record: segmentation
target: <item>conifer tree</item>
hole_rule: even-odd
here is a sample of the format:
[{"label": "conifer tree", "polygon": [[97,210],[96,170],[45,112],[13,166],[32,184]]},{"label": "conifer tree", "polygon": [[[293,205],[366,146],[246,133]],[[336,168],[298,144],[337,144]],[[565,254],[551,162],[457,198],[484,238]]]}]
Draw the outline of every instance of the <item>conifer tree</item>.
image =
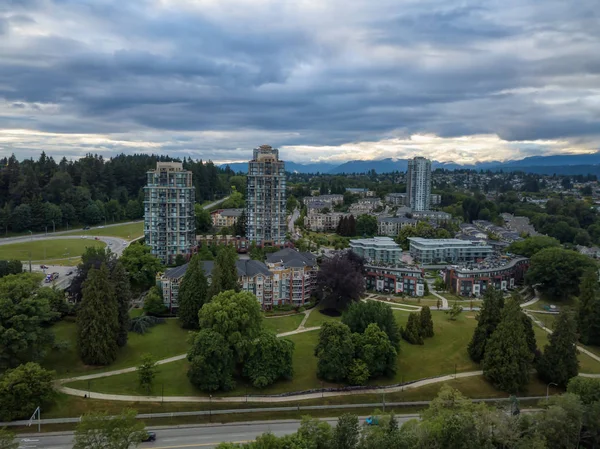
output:
[{"label": "conifer tree", "polygon": [[474,362],[479,363],[484,357],[487,341],[496,328],[500,320],[501,312],[504,302],[502,292],[490,287],[486,291],[483,297],[483,303],[480,311],[477,317],[478,323],[468,347],[468,352],[470,357]]},{"label": "conifer tree", "polygon": [[120,261],[117,261],[111,273],[111,278],[114,288],[118,309],[118,314],[119,330],[117,338],[117,343],[119,347],[126,346],[130,324],[129,307],[130,309],[131,294],[130,283],[128,275],[123,265]]},{"label": "conifer tree", "polygon": [[549,344],[545,346],[543,354],[541,355],[537,364],[537,370],[540,377],[546,382],[553,382],[562,387],[566,387],[569,380],[578,375],[579,364],[577,356],[578,352],[576,346],[577,341],[576,326],[574,319],[569,312],[564,312],[559,315],[554,331],[549,338]]},{"label": "conifer tree", "polygon": [[212,273],[211,283],[209,290],[209,299],[224,291],[231,290],[239,290],[237,269],[236,265],[237,255],[235,249],[230,245],[219,248]]},{"label": "conifer tree", "polygon": [[179,308],[178,313],[181,326],[186,329],[198,329],[199,323],[198,313],[201,308],[208,300],[208,286],[206,277],[204,273],[204,267],[199,255],[197,254],[192,257],[189,263],[187,270],[182,280],[179,288],[178,299]]},{"label": "conifer tree", "polygon": [[484,376],[494,384],[498,389],[511,393],[516,393],[523,390],[527,386],[532,365],[533,356],[528,347],[520,306],[514,299],[509,299],[502,310],[500,322],[486,344],[485,352],[482,364]]},{"label": "conifer tree", "polygon": [[421,310],[419,318],[420,318],[420,326],[421,336],[424,338],[429,338],[434,336],[434,330],[432,317],[430,309],[428,306],[423,306]]},{"label": "conifer tree", "polygon": [[356,234],[356,221],[353,215],[350,215],[348,218],[348,225],[347,236],[355,236]]},{"label": "conifer tree", "polygon": [[521,316],[524,328],[527,345],[530,351],[534,356],[534,362],[537,358],[539,353],[537,346],[537,343],[533,327],[533,323],[530,317],[526,315],[522,310],[521,312]]},{"label": "conifer tree", "polygon": [[577,322],[580,341],[584,344],[589,344],[594,337],[593,325],[594,319],[598,319],[595,313],[596,303],[600,302],[598,287],[598,276],[596,270],[587,270],[583,275],[581,280]]},{"label": "conifer tree", "polygon": [[108,365],[114,361],[118,352],[117,340],[119,329],[119,313],[117,301],[115,297],[114,288],[111,282],[108,269],[104,263],[99,269],[91,268],[83,285],[82,302],[77,314],[78,340],[78,347],[80,356],[83,362],[88,365]]},{"label": "conifer tree", "polygon": [[421,335],[420,322],[419,314],[415,313],[410,313],[408,319],[407,325],[402,331],[402,337],[408,342],[412,344],[417,344],[421,345],[424,343]]}]

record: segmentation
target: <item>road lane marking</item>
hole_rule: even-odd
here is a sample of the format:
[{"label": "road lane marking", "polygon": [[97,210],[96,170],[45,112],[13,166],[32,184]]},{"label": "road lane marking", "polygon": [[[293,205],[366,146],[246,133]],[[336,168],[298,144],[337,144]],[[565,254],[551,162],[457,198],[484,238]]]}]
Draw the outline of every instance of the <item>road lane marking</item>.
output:
[{"label": "road lane marking", "polygon": [[[168,446],[156,447],[152,446],[152,449],[174,449],[181,448],[198,447],[217,446],[224,441],[218,441],[220,442],[201,443],[191,444],[172,446]],[[242,444],[249,443],[255,440],[244,440],[242,441],[231,441],[233,442],[226,441],[226,443],[237,444]]]}]

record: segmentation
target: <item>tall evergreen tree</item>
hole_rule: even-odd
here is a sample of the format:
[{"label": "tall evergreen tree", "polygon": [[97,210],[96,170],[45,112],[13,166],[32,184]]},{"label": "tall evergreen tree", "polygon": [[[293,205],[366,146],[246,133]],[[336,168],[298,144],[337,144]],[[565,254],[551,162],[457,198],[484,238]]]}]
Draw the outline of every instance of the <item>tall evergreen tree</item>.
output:
[{"label": "tall evergreen tree", "polygon": [[527,345],[530,351],[534,356],[534,361],[536,361],[538,357],[539,353],[537,346],[537,342],[535,337],[535,333],[533,327],[533,323],[530,317],[526,315],[522,310],[521,312],[521,316],[524,328]]},{"label": "tall evergreen tree", "polygon": [[468,347],[468,352],[471,359],[477,363],[481,362],[485,354],[487,341],[494,331],[500,321],[501,313],[504,303],[502,292],[490,287],[486,291],[483,297],[483,303],[480,311],[477,317],[478,323]]},{"label": "tall evergreen tree", "polygon": [[236,264],[237,256],[235,249],[231,246],[227,245],[219,248],[212,273],[212,277],[209,292],[209,299],[220,293],[227,290],[239,290],[238,277]]},{"label": "tall evergreen tree", "polygon": [[119,309],[115,296],[114,287],[110,279],[109,271],[106,265],[102,264],[99,270],[92,268],[88,271],[87,278],[83,285],[82,302],[77,314],[78,340],[78,347],[80,356],[83,362],[88,365],[106,365],[112,363],[116,358],[118,349],[117,340],[119,332]]},{"label": "tall evergreen tree", "polygon": [[541,355],[537,364],[537,371],[541,378],[546,382],[553,382],[562,387],[566,387],[569,380],[578,375],[579,364],[577,356],[578,352],[576,347],[577,337],[575,320],[569,312],[562,312],[559,316],[555,326],[554,332],[550,335],[549,344],[545,346],[543,354]]},{"label": "tall evergreen tree", "polygon": [[355,236],[356,234],[356,220],[354,216],[352,215],[350,215],[348,219],[348,227],[347,236]]},{"label": "tall evergreen tree", "polygon": [[522,318],[520,306],[514,299],[509,299],[502,310],[501,320],[487,342],[482,365],[484,376],[494,384],[498,389],[511,393],[516,393],[523,390],[529,382],[529,373],[532,366],[533,355],[529,350]]},{"label": "tall evergreen tree", "polygon": [[182,327],[188,329],[198,329],[199,325],[199,321],[198,314],[203,305],[209,301],[207,280],[204,271],[204,267],[199,255],[195,254],[189,262],[188,267],[179,287],[178,300],[179,307],[178,312],[179,320]]},{"label": "tall evergreen tree", "polygon": [[128,332],[130,325],[130,321],[129,312],[131,297],[130,283],[128,275],[123,265],[120,261],[117,261],[111,273],[111,280],[114,287],[115,295],[118,307],[118,314],[119,330],[117,338],[117,343],[120,348],[126,345],[128,337]]},{"label": "tall evergreen tree", "polygon": [[429,306],[423,306],[421,310],[419,318],[420,318],[420,328],[421,334],[423,338],[429,338],[434,336],[434,332],[433,323],[431,312]]},{"label": "tall evergreen tree", "polygon": [[421,334],[420,321],[419,314],[415,313],[410,313],[408,319],[406,327],[402,329],[402,337],[408,342],[412,344],[417,344],[422,345],[424,342]]},{"label": "tall evergreen tree", "polygon": [[596,270],[587,270],[583,275],[581,279],[577,321],[579,336],[582,343],[589,344],[594,335],[593,329],[594,319],[600,318],[595,316],[596,303],[600,301],[598,285],[598,275]]}]

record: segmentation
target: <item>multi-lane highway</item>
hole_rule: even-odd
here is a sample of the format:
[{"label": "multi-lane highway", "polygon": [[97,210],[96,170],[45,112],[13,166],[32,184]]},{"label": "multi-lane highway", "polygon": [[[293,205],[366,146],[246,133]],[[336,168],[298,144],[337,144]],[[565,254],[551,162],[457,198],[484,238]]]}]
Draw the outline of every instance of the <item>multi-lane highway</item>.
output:
[{"label": "multi-lane highway", "polygon": [[[271,432],[278,437],[296,432],[300,424],[299,420],[284,420],[282,421],[268,421],[249,423],[239,423],[215,425],[183,426],[178,427],[150,429],[155,432],[157,438],[155,442],[142,443],[139,447],[143,449],[174,449],[178,448],[197,449],[207,449],[216,447],[220,442],[245,442],[253,440],[258,436],[266,432]],[[37,449],[71,449],[73,445],[73,433],[45,434],[23,436],[19,438],[20,448]],[[400,424],[418,417],[418,415],[402,415],[397,417]],[[337,418],[323,419],[333,425],[337,422]]]}]

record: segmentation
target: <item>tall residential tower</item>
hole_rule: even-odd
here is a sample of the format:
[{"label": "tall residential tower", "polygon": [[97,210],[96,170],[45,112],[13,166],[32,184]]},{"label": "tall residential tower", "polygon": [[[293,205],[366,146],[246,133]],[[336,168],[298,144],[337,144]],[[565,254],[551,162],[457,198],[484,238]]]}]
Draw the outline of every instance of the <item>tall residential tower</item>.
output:
[{"label": "tall residential tower", "polygon": [[249,163],[247,182],[247,229],[246,234],[249,240],[260,246],[270,245],[279,246],[285,244],[286,230],[286,194],[285,163],[279,159],[278,149],[274,149],[267,145],[263,145],[253,150],[253,158]]},{"label": "tall residential tower", "polygon": [[144,229],[145,241],[151,248],[152,254],[166,264],[173,264],[177,255],[189,256],[195,244],[195,231],[194,188],[192,182],[192,172],[183,169],[182,163],[176,162],[157,162],[156,169],[147,171],[147,184],[144,190],[145,197],[144,202]]},{"label": "tall residential tower", "polygon": [[415,211],[422,211],[430,209],[431,179],[431,161],[423,157],[416,157],[408,161],[407,186],[407,191],[409,202],[409,206]]}]

